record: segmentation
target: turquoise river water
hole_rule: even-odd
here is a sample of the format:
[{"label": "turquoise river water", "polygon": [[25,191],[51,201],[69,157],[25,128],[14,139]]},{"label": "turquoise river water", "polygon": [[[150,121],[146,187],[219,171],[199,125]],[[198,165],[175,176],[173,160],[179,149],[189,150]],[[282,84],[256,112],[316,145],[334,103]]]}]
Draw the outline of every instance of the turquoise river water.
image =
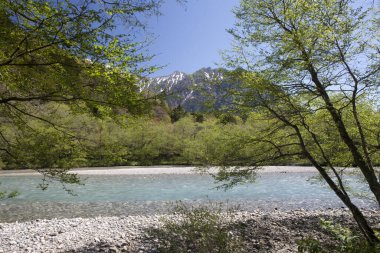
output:
[{"label": "turquoise river water", "polygon": [[[210,176],[195,174],[128,175],[97,175],[81,176],[85,185],[70,186],[76,196],[68,194],[59,183],[52,183],[47,190],[43,191],[37,187],[41,182],[41,176],[6,176],[0,177],[0,190],[18,190],[21,194],[15,198],[0,202],[0,222],[19,221],[46,218],[79,217],[90,217],[102,215],[130,215],[160,213],[168,212],[175,201],[181,201],[196,205],[210,201],[223,202],[243,210],[262,209],[297,209],[301,208],[308,209],[339,208],[343,205],[330,189],[313,178],[314,173],[263,173],[258,176],[256,182],[237,186],[229,190],[215,189],[217,185]],[[359,206],[371,208],[372,204],[368,200],[354,199]],[[352,178],[350,183],[360,187],[360,183]]]}]

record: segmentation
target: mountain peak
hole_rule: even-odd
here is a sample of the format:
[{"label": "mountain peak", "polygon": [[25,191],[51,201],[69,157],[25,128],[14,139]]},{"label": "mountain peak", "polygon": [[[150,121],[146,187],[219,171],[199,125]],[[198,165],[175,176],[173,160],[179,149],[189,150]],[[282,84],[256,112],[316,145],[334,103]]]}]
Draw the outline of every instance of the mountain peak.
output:
[{"label": "mountain peak", "polygon": [[169,75],[174,75],[183,74],[187,74],[185,72],[179,71],[177,70],[175,71],[171,74]]},{"label": "mountain peak", "polygon": [[181,71],[176,71],[169,75],[149,79],[141,88],[141,90],[146,90],[155,93],[160,93],[165,92],[167,95],[166,100],[170,108],[174,108],[180,105],[186,110],[191,112],[207,110],[206,109],[203,102],[207,100],[207,97],[218,97],[222,92],[223,86],[214,85],[215,81],[222,81],[224,76],[216,69],[206,67],[198,70],[192,74],[187,74]]}]

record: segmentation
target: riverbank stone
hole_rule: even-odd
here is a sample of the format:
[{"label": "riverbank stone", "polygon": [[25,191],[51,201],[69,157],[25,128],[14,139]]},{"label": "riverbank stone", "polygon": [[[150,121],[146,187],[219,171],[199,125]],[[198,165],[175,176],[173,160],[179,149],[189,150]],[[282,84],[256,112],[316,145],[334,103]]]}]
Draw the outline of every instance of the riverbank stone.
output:
[{"label": "riverbank stone", "polygon": [[[54,252],[80,253],[101,252],[155,253],[159,242],[156,238],[147,236],[146,231],[151,228],[160,228],[163,218],[169,219],[173,221],[180,220],[179,215],[162,214],[156,215],[144,215],[112,217],[78,218],[42,220],[43,219],[24,222],[0,223],[0,253],[17,252],[33,252],[37,253]],[[310,237],[320,240],[327,240],[326,233],[320,226],[320,218],[337,222],[349,227],[355,228],[355,224],[348,210],[338,208],[329,210],[291,210],[287,211],[275,210],[269,212],[265,210],[254,210],[250,212],[245,211],[232,213],[227,220],[231,225],[231,234],[244,234],[247,252],[297,252],[297,240]],[[371,224],[380,224],[380,213],[375,210],[366,210],[365,214]]]}]

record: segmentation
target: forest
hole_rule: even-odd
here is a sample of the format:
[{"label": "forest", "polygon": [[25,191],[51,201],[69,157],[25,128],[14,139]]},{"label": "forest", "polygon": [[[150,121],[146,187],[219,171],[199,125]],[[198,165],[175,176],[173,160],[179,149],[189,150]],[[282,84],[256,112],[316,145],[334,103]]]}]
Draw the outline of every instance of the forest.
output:
[{"label": "forest", "polygon": [[[310,165],[309,161],[301,155],[297,147],[290,147],[286,150],[295,155],[280,155],[276,147],[294,142],[291,136],[283,138],[291,132],[285,128],[275,135],[268,135],[265,142],[261,140],[263,132],[277,124],[276,120],[270,118],[262,111],[241,112],[241,111],[194,113],[185,112],[180,106],[173,109],[169,108],[164,101],[158,99],[151,103],[151,108],[147,115],[135,117],[119,113],[112,116],[102,116],[93,112],[72,112],[68,106],[63,103],[50,102],[38,104],[35,116],[49,119],[48,123],[35,118],[30,118],[25,123],[28,127],[27,131],[21,131],[6,123],[1,126],[2,134],[7,138],[12,139],[15,143],[10,150],[12,156],[2,153],[0,162],[2,169],[42,169],[48,167],[64,168],[130,165],[229,165],[233,166],[262,165]],[[320,111],[308,119],[312,129],[325,138],[322,144],[334,165],[342,167],[350,167],[356,165],[347,149],[339,139],[336,129],[331,125],[325,112]],[[360,114],[365,120],[370,143],[374,143],[373,161],[375,165],[380,165],[380,155],[376,148],[380,141],[380,114],[373,103],[368,99],[363,99],[360,104]],[[353,121],[346,117],[351,135],[359,137]]]}]

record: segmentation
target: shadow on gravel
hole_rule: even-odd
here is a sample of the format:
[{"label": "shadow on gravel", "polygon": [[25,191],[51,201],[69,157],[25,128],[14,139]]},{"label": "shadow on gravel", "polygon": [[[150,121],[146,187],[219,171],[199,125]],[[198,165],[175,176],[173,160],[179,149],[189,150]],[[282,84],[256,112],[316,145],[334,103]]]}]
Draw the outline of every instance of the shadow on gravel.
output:
[{"label": "shadow on gravel", "polygon": [[[323,218],[327,219],[332,217],[324,215],[310,215],[286,217],[267,215],[266,214],[252,217],[243,217],[243,221],[225,222],[222,226],[217,229],[222,232],[224,228],[231,237],[226,237],[222,240],[219,240],[221,236],[215,238],[215,231],[211,231],[217,224],[210,223],[207,219],[199,220],[194,219],[189,221],[194,224],[188,224],[174,225],[174,223],[164,223],[163,227],[148,229],[146,232],[145,241],[154,242],[153,248],[160,249],[156,252],[165,253],[181,252],[212,253],[221,252],[226,253],[247,252],[297,252],[297,246],[296,241],[312,236],[313,238],[327,242],[333,239],[320,227],[320,219]],[[229,240],[234,240],[230,243],[235,247],[228,247],[225,242]],[[209,240],[211,247],[207,248],[204,241]],[[192,228],[192,233],[187,230]]]},{"label": "shadow on gravel", "polygon": [[152,251],[146,250],[142,248],[136,250],[132,250],[130,246],[130,243],[124,242],[118,242],[114,243],[106,241],[102,241],[95,243],[91,243],[81,248],[75,249],[76,250],[65,251],[65,253],[93,253],[97,252],[104,253],[119,253],[124,252],[128,253],[141,252],[153,253]]},{"label": "shadow on gravel", "polygon": [[[349,228],[355,228],[355,224],[350,215],[343,212],[337,212],[337,214],[331,215],[320,213],[309,214],[303,211],[297,212],[288,213],[282,217],[281,213],[275,214],[263,214],[249,215],[239,217],[238,221],[230,222],[226,222],[225,217],[219,217],[209,215],[196,217],[191,216],[192,219],[188,220],[191,224],[180,225],[172,221],[163,221],[163,226],[155,226],[144,230],[144,235],[132,244],[125,242],[110,243],[105,241],[92,244],[76,250],[66,252],[70,253],[110,252],[115,253],[121,252],[138,253],[176,253],[180,252],[207,253],[219,252],[226,253],[247,252],[251,253],[262,252],[297,252],[297,245],[296,241],[310,237],[324,242],[327,247],[336,243],[332,235],[321,227],[320,222],[321,218],[335,222]],[[370,223],[380,223],[380,217],[376,216],[374,217],[369,217]],[[215,237],[215,225],[220,232]],[[211,244],[205,244],[204,240],[212,240]],[[229,240],[231,245],[224,244]],[[201,243],[203,245],[193,245]],[[211,249],[215,247],[215,251]]]}]

